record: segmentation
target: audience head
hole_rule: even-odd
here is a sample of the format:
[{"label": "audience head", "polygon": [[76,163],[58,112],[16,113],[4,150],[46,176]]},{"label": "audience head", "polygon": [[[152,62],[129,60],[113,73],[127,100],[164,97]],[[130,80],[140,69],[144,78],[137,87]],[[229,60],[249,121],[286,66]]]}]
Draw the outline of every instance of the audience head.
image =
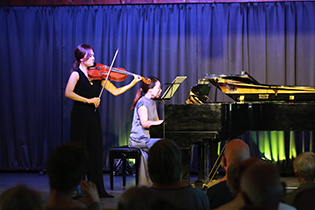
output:
[{"label": "audience head", "polygon": [[280,180],[280,175],[279,171],[275,165],[271,163],[265,162],[261,162],[252,165],[244,172],[241,178],[241,186],[240,184],[241,191],[246,203],[249,205],[260,206],[264,206],[269,209],[277,209],[280,202],[283,198],[284,192],[285,190],[283,185]]},{"label": "audience head", "polygon": [[224,156],[222,158],[222,162],[223,166],[227,171],[227,168],[230,166],[228,165],[239,163],[249,158],[250,158],[250,150],[247,144],[242,140],[238,139],[233,139],[235,140],[231,140],[227,145],[224,152]]},{"label": "audience head", "polygon": [[253,206],[251,205],[249,206],[250,205],[246,206],[240,209],[243,210],[267,210],[263,207],[259,206]]},{"label": "audience head", "polygon": [[3,210],[44,210],[44,202],[40,194],[36,191],[27,187],[28,186],[22,185],[17,185],[13,187],[8,189],[1,194],[0,199],[0,209]]},{"label": "audience head", "polygon": [[48,161],[47,166],[47,171],[49,178],[50,189],[61,193],[68,194],[72,192],[84,177],[86,172],[88,168],[88,150],[81,144],[73,141],[69,141],[57,147],[52,153]]},{"label": "audience head", "polygon": [[174,183],[180,180],[181,176],[181,152],[178,146],[173,140],[163,139],[158,141],[150,148],[148,158],[148,167],[149,175],[153,183],[161,185],[165,185],[169,184]]},{"label": "audience head", "polygon": [[152,210],[181,210],[177,207],[176,207],[174,203],[169,200],[167,200],[163,198],[156,198],[153,203],[152,206]]},{"label": "audience head", "polygon": [[172,210],[178,210],[174,205],[173,203],[168,200],[161,198],[157,197],[153,191],[149,188],[145,186],[141,186],[141,187],[134,186],[125,191],[120,198],[118,204],[118,210]]},{"label": "audience head", "polygon": [[118,204],[118,210],[142,210],[144,209],[149,210],[153,209],[151,208],[154,198],[153,192],[146,186],[142,186],[140,187],[132,187],[125,191],[120,198]]},{"label": "audience head", "polygon": [[262,162],[262,160],[258,158],[253,158],[253,157],[239,163],[230,165],[227,172],[228,176],[227,180],[227,184],[230,190],[234,197],[240,192],[240,186],[241,178],[243,174],[248,168],[254,164],[256,164]]},{"label": "audience head", "polygon": [[299,154],[295,159],[293,163],[294,171],[297,177],[302,179],[308,182],[314,182],[315,172],[315,153],[311,152],[306,152]]}]

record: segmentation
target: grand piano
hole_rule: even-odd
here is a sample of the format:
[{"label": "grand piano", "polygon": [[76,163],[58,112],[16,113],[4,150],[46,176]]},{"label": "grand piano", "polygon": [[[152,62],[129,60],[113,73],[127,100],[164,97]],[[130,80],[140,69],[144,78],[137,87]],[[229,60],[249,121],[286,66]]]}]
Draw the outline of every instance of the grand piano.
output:
[{"label": "grand piano", "polygon": [[[175,140],[181,148],[183,155],[182,165],[184,170],[183,179],[189,179],[190,148],[194,144],[198,144],[198,181],[203,182],[208,174],[207,161],[207,151],[205,148],[210,147],[211,165],[213,165],[217,152],[216,150],[218,141],[233,139],[248,131],[315,131],[315,87],[265,85],[258,82],[245,71],[238,75],[205,75],[205,77],[199,80],[196,86],[192,87],[188,98],[185,104],[174,104],[164,105],[164,120],[163,124],[150,127],[150,134],[152,138],[167,138]],[[207,93],[211,87],[215,87],[217,91],[221,91],[234,100],[234,102],[228,103],[209,102]]]}]

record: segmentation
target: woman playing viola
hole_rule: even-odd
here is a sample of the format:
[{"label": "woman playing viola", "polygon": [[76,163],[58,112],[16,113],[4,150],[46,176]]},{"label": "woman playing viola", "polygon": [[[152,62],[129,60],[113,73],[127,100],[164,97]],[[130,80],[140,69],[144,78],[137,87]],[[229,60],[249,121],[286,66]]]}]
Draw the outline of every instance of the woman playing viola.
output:
[{"label": "woman playing viola", "polygon": [[[94,65],[94,50],[89,45],[81,44],[76,48],[74,53],[76,59],[73,64],[68,82],[65,91],[65,96],[75,101],[74,102],[71,114],[70,141],[71,140],[79,142],[87,146],[90,152],[90,163],[89,170],[87,173],[87,179],[95,183],[100,197],[113,197],[106,192],[103,181],[102,164],[102,131],[99,111],[98,107],[100,103],[99,95],[105,81],[103,80],[95,80],[91,81],[88,77],[88,68]],[[116,96],[123,93],[132,87],[141,80],[140,76],[135,75],[131,83],[123,87],[117,88],[109,81],[107,80],[104,88],[112,94]]]}]

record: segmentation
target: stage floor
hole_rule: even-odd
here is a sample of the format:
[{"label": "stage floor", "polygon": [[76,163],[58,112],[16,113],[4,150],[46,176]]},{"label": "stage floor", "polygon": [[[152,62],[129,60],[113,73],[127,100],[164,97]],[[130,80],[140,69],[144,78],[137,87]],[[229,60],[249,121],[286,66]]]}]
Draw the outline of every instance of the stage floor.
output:
[{"label": "stage floor", "polygon": [[[18,173],[16,172],[12,173],[4,172],[0,172],[0,194],[5,190],[17,184],[24,184],[35,190],[39,191],[43,196],[46,200],[49,194],[49,187],[48,178],[47,174],[41,175],[37,172]],[[114,198],[100,198],[103,209],[116,209],[118,201],[121,195],[125,190],[122,185],[122,176],[114,176],[114,190],[110,190],[109,182],[110,178],[108,173],[104,173],[104,177],[105,187],[108,193],[114,196]],[[282,177],[282,181],[286,183],[288,192],[293,189],[296,189],[298,185],[298,180],[294,177]],[[126,176],[126,190],[130,187],[135,185],[135,176]],[[196,175],[191,175],[191,180],[192,182],[197,179]]]}]

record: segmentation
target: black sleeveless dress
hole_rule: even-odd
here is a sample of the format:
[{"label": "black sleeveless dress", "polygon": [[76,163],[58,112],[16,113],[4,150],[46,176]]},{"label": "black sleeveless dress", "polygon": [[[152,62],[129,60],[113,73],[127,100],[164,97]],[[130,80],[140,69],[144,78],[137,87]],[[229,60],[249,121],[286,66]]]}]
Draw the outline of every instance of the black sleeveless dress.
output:
[{"label": "black sleeveless dress", "polygon": [[[71,114],[70,140],[82,143],[88,148],[90,157],[90,162],[89,169],[87,173],[87,179],[95,183],[100,197],[107,197],[108,195],[105,189],[103,180],[102,161],[103,150],[102,143],[102,131],[100,117],[99,113],[99,109],[95,109],[94,104],[90,104],[77,101],[74,102]],[[81,96],[88,98],[98,97],[101,89],[102,88],[100,80],[94,80],[92,85],[89,80],[81,70],[74,70],[79,73],[79,79],[75,87],[74,92]]]}]

